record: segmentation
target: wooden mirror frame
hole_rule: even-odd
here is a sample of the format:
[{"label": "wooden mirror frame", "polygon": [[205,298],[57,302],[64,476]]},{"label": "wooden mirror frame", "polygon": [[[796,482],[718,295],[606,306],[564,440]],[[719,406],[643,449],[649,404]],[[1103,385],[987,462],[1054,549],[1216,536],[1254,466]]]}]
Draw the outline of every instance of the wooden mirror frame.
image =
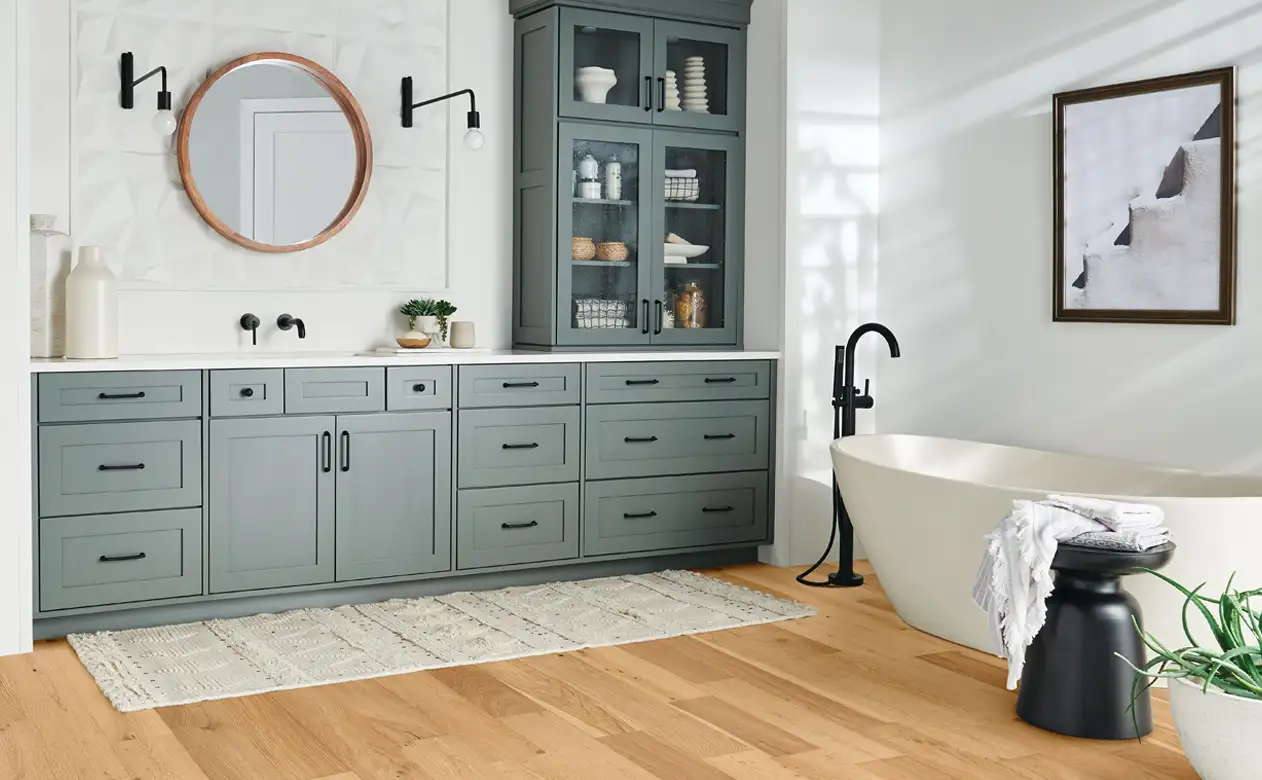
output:
[{"label": "wooden mirror frame", "polygon": [[[182,113],[177,140],[177,159],[182,184],[195,209],[214,230],[233,243],[259,252],[284,253],[301,251],[320,245],[339,233],[350,223],[365,199],[371,177],[373,156],[371,136],[365,115],[350,90],[330,71],[313,61],[296,55],[279,52],[263,52],[244,56],[228,63],[212,74],[197,90]],[[189,152],[189,142],[196,111],[206,94],[220,79],[249,64],[268,61],[284,62],[296,66],[318,81],[336,101],[350,125],[356,148],[356,170],[353,190],[345,205],[331,224],[315,237],[297,244],[279,245],[258,242],[235,231],[212,211],[195,184]]]}]

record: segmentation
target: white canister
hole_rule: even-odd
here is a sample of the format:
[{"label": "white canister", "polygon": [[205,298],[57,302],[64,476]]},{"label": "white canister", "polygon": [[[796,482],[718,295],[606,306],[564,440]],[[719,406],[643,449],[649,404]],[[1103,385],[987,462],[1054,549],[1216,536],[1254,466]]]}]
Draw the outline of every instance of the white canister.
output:
[{"label": "white canister", "polygon": [[474,322],[469,321],[453,321],[450,325],[450,346],[459,349],[466,349],[473,348],[476,342]]},{"label": "white canister", "polygon": [[73,243],[70,236],[55,229],[56,215],[32,214],[30,220],[31,300],[30,304],[31,332],[31,357],[59,357],[64,354],[65,340],[65,286],[73,261]]},{"label": "white canister", "polygon": [[584,199],[601,199],[601,186],[600,181],[592,180],[590,181],[583,181],[579,183],[579,196]]},{"label": "white canister", "polygon": [[578,175],[581,180],[596,180],[599,175],[599,164],[592,154],[587,154],[579,161],[578,168]]},{"label": "white canister", "polygon": [[76,359],[118,358],[118,328],[117,279],[106,263],[103,247],[85,246],[79,249],[78,260],[66,281],[66,340],[65,357]]},{"label": "white canister", "polygon": [[620,200],[622,197],[622,165],[616,160],[611,160],[605,164],[604,169],[605,199],[610,200]]}]

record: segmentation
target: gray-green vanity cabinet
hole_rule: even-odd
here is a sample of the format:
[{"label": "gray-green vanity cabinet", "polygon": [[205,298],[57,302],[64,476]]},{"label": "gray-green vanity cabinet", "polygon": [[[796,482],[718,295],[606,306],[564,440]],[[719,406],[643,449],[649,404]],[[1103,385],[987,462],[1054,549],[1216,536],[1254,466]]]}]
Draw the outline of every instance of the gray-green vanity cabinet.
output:
[{"label": "gray-green vanity cabinet", "polygon": [[344,581],[445,571],[451,568],[451,425],[448,411],[337,417],[336,472],[336,581]]},{"label": "gray-green vanity cabinet", "polygon": [[333,582],[335,574],[335,496],[336,482],[334,442],[338,419],[332,416],[219,419],[210,421],[209,496],[209,568],[211,593],[220,593]]}]

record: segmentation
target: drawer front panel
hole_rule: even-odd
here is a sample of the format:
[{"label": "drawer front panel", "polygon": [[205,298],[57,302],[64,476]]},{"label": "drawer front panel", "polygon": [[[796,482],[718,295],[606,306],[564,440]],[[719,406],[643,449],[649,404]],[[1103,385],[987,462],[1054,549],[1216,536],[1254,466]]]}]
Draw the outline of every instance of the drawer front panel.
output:
[{"label": "drawer front panel", "polygon": [[578,404],[580,400],[580,367],[576,364],[542,364],[528,365],[460,366],[459,406],[463,408],[564,405]]},{"label": "drawer front panel", "polygon": [[290,414],[323,414],[334,413],[379,412],[385,410],[385,372],[383,368],[332,368],[328,369],[285,369],[285,413]]},{"label": "drawer front panel", "polygon": [[693,363],[679,362],[610,363],[587,364],[587,399],[589,403],[623,403],[665,401],[689,401],[763,399],[771,398],[771,364],[764,361],[722,361]]},{"label": "drawer front panel", "polygon": [[561,485],[550,485],[461,491],[458,496],[457,547],[458,569],[471,569],[577,558],[579,553],[579,491],[576,483]]},{"label": "drawer front panel", "polygon": [[386,392],[387,410],[394,411],[452,409],[452,368],[448,366],[439,367],[389,367],[386,372]]},{"label": "drawer front panel", "polygon": [[244,370],[217,370],[211,372],[211,415],[217,417],[252,416],[261,415],[279,415],[284,413],[284,369],[248,369]]},{"label": "drawer front panel", "polygon": [[586,465],[588,479],[604,479],[766,469],[769,463],[769,405],[767,401],[731,401],[701,404],[693,403],[592,406],[587,409]]},{"label": "drawer front panel", "polygon": [[201,511],[197,509],[66,518],[47,518],[40,521],[40,610],[45,611],[198,595],[202,593],[202,550]]},{"label": "drawer front panel", "polygon": [[202,500],[201,423],[195,420],[49,426],[39,428],[40,515],[44,517],[190,507],[201,506]]},{"label": "drawer front panel", "polygon": [[575,481],[579,478],[580,442],[580,411],[578,407],[545,407],[530,409],[507,409],[463,411],[459,413],[458,462],[458,483],[461,488],[532,484]]},{"label": "drawer front panel", "polygon": [[768,537],[768,472],[743,473],[629,480],[589,483],[585,492],[584,533],[584,555],[598,555],[765,541]]},{"label": "drawer front panel", "polygon": [[201,374],[198,370],[172,372],[102,372],[40,375],[38,383],[38,422],[75,422],[200,417],[202,412]]}]

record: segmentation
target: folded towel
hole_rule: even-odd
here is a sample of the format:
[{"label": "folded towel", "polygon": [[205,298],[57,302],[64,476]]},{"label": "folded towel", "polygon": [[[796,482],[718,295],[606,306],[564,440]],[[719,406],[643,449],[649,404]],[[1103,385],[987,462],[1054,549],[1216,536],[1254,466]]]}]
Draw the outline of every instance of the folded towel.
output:
[{"label": "folded towel", "polygon": [[697,169],[667,169],[665,172],[666,177],[671,178],[697,178]]},{"label": "folded towel", "polygon": [[1171,540],[1169,529],[1163,528],[1138,531],[1118,532],[1110,531],[1085,533],[1068,540],[1066,544],[1076,546],[1127,552],[1143,552],[1165,544]]},{"label": "folded towel", "polygon": [[1145,530],[1161,527],[1164,520],[1164,513],[1159,507],[1143,504],[1116,502],[1103,499],[1078,496],[1069,496],[1052,494],[1048,496],[1048,501],[1052,504],[1100,522],[1110,530],[1121,532]]},{"label": "folded towel", "polygon": [[1053,579],[1050,568],[1060,542],[1088,533],[1108,530],[1101,523],[1047,502],[1037,503],[1026,500],[1015,500],[1012,511],[987,538],[988,546],[973,589],[973,601],[990,615],[992,632],[1000,657],[1006,657],[1009,663],[1008,690],[1015,689],[1023,669],[1025,653],[1046,620],[1046,600],[1053,590]]}]

